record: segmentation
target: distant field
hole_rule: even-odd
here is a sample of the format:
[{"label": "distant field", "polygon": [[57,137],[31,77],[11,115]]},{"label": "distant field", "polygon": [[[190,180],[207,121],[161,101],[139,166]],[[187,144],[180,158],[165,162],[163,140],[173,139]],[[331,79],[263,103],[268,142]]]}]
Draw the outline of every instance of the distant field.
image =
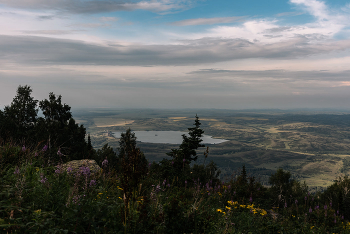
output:
[{"label": "distant field", "polygon": [[[107,135],[106,131],[125,131],[128,127],[135,131],[187,131],[187,128],[192,127],[194,122],[194,116],[197,112],[205,134],[218,138],[228,139],[230,141],[217,145],[211,145],[208,160],[213,160],[221,168],[223,178],[229,178],[238,173],[243,163],[250,173],[257,178],[266,183],[269,175],[280,167],[291,172],[294,178],[305,182],[311,187],[325,187],[329,185],[339,176],[349,174],[350,158],[350,115],[340,114],[311,114],[279,113],[244,112],[221,110],[180,110],[175,111],[167,110],[144,110],[102,111],[81,113],[77,116],[77,122],[84,124],[91,135],[93,146],[98,149],[108,142],[115,149],[118,145],[118,140]],[[178,146],[166,144],[152,144],[140,143],[139,145],[150,161],[158,161],[166,157],[165,153]],[[204,149],[200,149],[199,155],[203,154]],[[203,163],[203,159],[199,158],[198,163]]]}]

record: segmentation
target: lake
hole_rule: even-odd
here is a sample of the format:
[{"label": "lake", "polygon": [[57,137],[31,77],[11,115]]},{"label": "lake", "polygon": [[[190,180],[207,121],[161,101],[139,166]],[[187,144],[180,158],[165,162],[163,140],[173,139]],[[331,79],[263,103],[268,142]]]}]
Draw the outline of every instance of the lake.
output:
[{"label": "lake", "polygon": [[[137,141],[140,141],[146,143],[154,143],[173,144],[181,144],[182,142],[182,135],[184,134],[188,136],[187,132],[175,131],[134,131],[136,138],[137,136]],[[227,141],[229,140],[221,139],[215,139],[208,135],[203,135],[202,138],[202,144],[219,144]],[[120,138],[121,132],[112,132],[113,136],[117,138]]]}]

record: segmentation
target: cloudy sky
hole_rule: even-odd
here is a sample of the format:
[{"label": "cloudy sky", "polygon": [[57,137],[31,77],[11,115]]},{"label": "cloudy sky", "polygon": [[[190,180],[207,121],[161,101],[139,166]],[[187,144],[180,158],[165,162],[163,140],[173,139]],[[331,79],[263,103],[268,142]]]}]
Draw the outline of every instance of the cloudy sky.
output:
[{"label": "cloudy sky", "polygon": [[350,108],[350,0],[172,0],[0,0],[0,108],[10,103],[19,85],[31,85],[35,99],[41,100],[48,97],[49,92],[62,95],[62,100],[73,107],[160,108],[220,108],[235,109],[258,108]]}]

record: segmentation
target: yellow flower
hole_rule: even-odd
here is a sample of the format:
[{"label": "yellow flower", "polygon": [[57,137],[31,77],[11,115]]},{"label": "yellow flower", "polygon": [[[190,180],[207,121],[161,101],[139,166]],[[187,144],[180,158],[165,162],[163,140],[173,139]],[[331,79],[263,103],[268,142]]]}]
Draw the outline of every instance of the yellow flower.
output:
[{"label": "yellow flower", "polygon": [[98,195],[102,195],[104,193],[98,193]]},{"label": "yellow flower", "polygon": [[231,207],[226,206],[226,209],[231,210]]},{"label": "yellow flower", "polygon": [[120,198],[119,196],[118,198],[122,200],[121,196]]},{"label": "yellow flower", "polygon": [[313,229],[314,227],[315,226],[311,226],[310,229]]},{"label": "yellow flower", "polygon": [[217,213],[218,212],[222,213],[223,211],[221,209],[217,209]]}]

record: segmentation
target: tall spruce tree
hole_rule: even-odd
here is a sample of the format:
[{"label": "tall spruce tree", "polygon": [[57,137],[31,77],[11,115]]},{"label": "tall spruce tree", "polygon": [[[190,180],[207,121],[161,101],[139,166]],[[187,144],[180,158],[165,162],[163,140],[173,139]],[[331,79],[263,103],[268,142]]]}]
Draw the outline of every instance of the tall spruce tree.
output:
[{"label": "tall spruce tree", "polygon": [[171,152],[167,153],[167,155],[173,157],[174,159],[179,161],[184,159],[190,161],[196,161],[198,157],[196,153],[196,151],[199,147],[203,147],[205,146],[200,143],[203,141],[201,138],[202,137],[204,132],[200,127],[201,124],[199,120],[199,118],[196,114],[195,119],[194,127],[192,128],[188,128],[189,132],[187,137],[184,133],[182,136],[183,140],[181,144],[178,149],[171,149]]}]

